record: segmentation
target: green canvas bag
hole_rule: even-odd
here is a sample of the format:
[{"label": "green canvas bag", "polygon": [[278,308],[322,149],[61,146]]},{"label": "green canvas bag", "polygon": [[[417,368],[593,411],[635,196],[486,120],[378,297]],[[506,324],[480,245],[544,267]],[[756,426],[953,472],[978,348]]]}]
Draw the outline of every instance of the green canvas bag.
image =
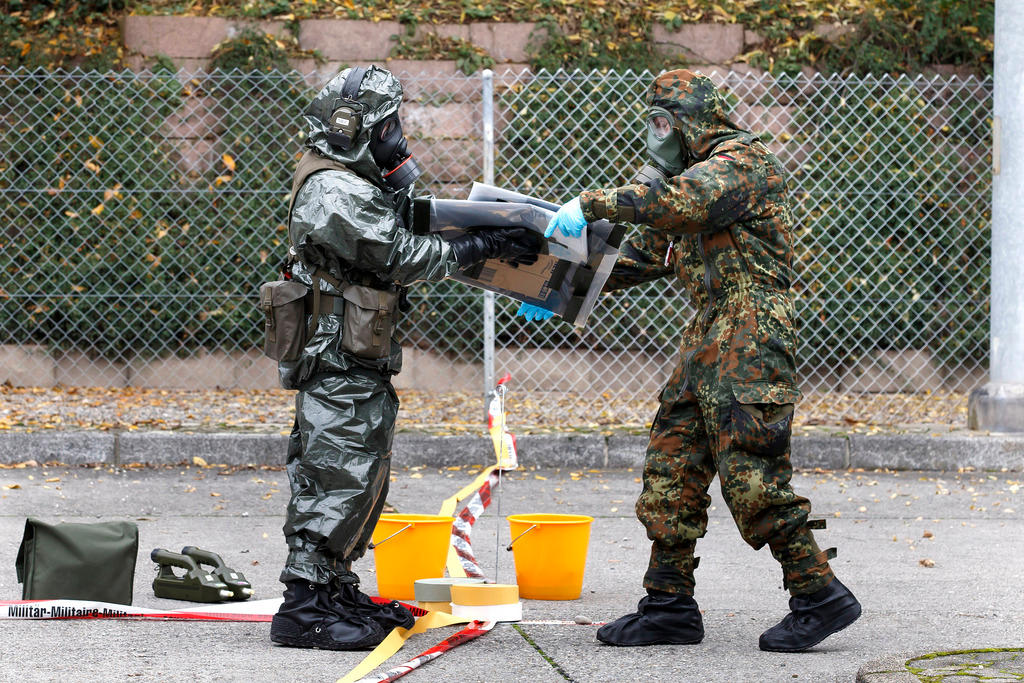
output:
[{"label": "green canvas bag", "polygon": [[16,561],[17,582],[23,583],[22,599],[28,600],[61,598],[97,601],[128,605],[132,604],[133,584],[138,547],[138,528],[134,523],[122,521],[94,523],[66,523],[50,524],[34,518],[28,518]]},{"label": "green canvas bag", "polygon": [[309,291],[307,286],[299,282],[287,280],[279,280],[262,284],[260,288],[260,305],[265,317],[265,331],[264,354],[274,360],[291,362],[297,360],[315,328],[307,331],[305,300]]}]

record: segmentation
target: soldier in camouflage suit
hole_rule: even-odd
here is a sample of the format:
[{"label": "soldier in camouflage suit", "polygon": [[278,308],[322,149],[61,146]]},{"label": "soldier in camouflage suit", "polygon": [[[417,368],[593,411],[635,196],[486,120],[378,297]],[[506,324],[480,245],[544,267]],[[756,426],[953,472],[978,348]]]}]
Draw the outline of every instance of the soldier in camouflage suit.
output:
[{"label": "soldier in camouflage suit", "polygon": [[567,231],[599,218],[645,226],[641,234],[624,245],[606,289],[615,290],[674,275],[682,281],[697,312],[683,332],[680,361],[661,394],[659,409],[653,421],[637,512],[653,545],[644,585],[648,592],[636,611],[599,629],[598,639],[616,646],[698,642],[704,637],[700,613],[694,600],[695,543],[707,530],[708,487],[718,473],[723,494],[743,539],[756,550],[767,545],[782,567],[792,613],[760,637],[761,650],[803,651],[856,620],[861,606],[828,566],[835,549],[820,550],[809,527],[810,502],[791,489],[790,437],[794,406],[800,395],[795,374],[796,336],[792,295],[793,223],[783,166],[756,136],[730,122],[721,96],[709,78],[683,69],[659,75],[648,92],[648,147],[655,165],[641,171],[639,182],[618,188],[587,191],[558,211],[549,228]]}]

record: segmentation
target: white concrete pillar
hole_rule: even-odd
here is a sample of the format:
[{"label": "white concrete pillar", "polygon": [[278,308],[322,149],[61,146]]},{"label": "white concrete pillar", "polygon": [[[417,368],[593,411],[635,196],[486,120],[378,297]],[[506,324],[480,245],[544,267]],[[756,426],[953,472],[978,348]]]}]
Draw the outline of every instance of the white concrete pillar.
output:
[{"label": "white concrete pillar", "polygon": [[1020,0],[995,0],[994,93],[991,273],[990,375],[988,384],[974,391],[970,397],[968,422],[971,428],[998,431],[1024,431],[1024,3]]}]

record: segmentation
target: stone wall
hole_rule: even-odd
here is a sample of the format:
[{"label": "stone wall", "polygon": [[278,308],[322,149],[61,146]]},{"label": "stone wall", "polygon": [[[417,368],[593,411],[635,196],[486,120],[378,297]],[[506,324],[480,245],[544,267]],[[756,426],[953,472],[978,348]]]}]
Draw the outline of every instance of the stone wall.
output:
[{"label": "stone wall", "polygon": [[[125,16],[122,23],[122,37],[130,65],[138,69],[147,68],[159,54],[186,72],[208,69],[213,48],[248,27],[281,37],[293,30],[299,49],[320,56],[290,58],[291,66],[307,76],[310,88],[319,88],[344,67],[382,65],[399,75],[409,76],[403,115],[410,140],[410,150],[448,186],[456,197],[482,175],[479,124],[481,83],[462,74],[453,60],[413,60],[390,57],[406,27],[399,22],[332,19],[303,19],[292,29],[283,22],[211,17]],[[659,52],[711,77],[716,82],[743,96],[735,113],[739,124],[767,134],[768,145],[776,154],[786,145],[788,153],[780,155],[792,171],[804,161],[807,152],[793,143],[793,114],[784,101],[774,106],[755,105],[759,93],[748,77],[765,75],[763,71],[735,59],[761,45],[762,37],[738,24],[685,24],[675,31],[655,23],[648,38]],[[528,50],[535,23],[472,22],[465,24],[418,25],[414,39],[429,33],[464,40],[486,51],[496,62],[493,68],[496,90],[529,78]],[[220,158],[214,149],[217,132],[201,97],[187,98],[182,110],[168,121],[167,136],[177,142],[179,165],[186,174],[199,175],[216,169]],[[849,27],[821,24],[815,32],[827,39],[842,35]],[[444,91],[444,103],[422,91],[426,87]],[[499,141],[503,112],[496,111],[496,135]]]},{"label": "stone wall", "polygon": [[[96,360],[81,352],[51,353],[41,346],[0,345],[0,382],[18,386],[91,386],[207,389],[226,388],[251,389],[278,389],[276,364],[257,350],[242,352],[200,351],[189,357],[150,358],[141,356],[127,361]],[[498,348],[495,352],[495,368],[504,369],[528,368],[532,376],[545,377],[545,391],[572,391],[580,386],[601,386],[603,391],[642,394],[656,392],[667,378],[667,370],[676,359],[662,354],[631,354],[627,366],[617,363],[618,372],[609,369],[608,360],[600,351],[579,350]],[[890,393],[952,390],[985,382],[986,371],[949,370],[936,361],[927,350],[879,351],[829,376],[808,378],[817,389],[859,393]],[[402,371],[393,382],[397,388],[442,392],[480,392],[484,379],[482,363],[448,358],[420,348],[405,347]]]},{"label": "stone wall", "polygon": [[[282,21],[259,21],[211,17],[137,16],[125,16],[122,21],[123,46],[130,55],[130,65],[139,68],[147,66],[159,55],[169,58],[175,65],[187,71],[207,69],[212,50],[220,43],[236,36],[245,28],[252,28],[275,36],[285,36],[288,29]],[[434,71],[440,66],[432,61],[421,62],[391,59],[391,52],[406,29],[400,22],[329,19],[307,19],[299,22],[296,36],[299,50],[317,53],[322,58],[319,63],[311,57],[301,57],[290,60],[291,65],[302,73],[317,73],[324,83],[340,69],[352,65],[384,64],[396,72]],[[498,64],[497,70],[521,70],[527,66],[527,44],[535,26],[530,22],[510,24],[477,22],[457,25],[422,25],[417,27],[414,39],[421,38],[427,33],[464,40],[485,50]],[[440,64],[441,70],[447,70],[447,64]]]},{"label": "stone wall", "polygon": [[[236,36],[245,28],[251,28],[284,38],[291,29],[282,21],[257,21],[243,18],[152,16],[129,15],[122,18],[122,43],[135,66],[144,66],[158,55],[169,57],[180,69],[193,70],[207,68],[211,51],[220,43]],[[344,66],[392,62],[391,53],[408,27],[398,22],[336,19],[308,19],[297,22],[294,36],[301,51],[317,52],[324,63],[318,66],[312,57],[296,57],[291,64],[304,73],[317,70],[328,77]],[[727,70],[739,56],[761,46],[764,38],[740,24],[685,24],[675,30],[655,23],[648,38],[659,53],[695,68],[718,66]],[[485,51],[500,66],[525,67],[529,60],[529,47],[537,27],[535,23],[470,22],[461,24],[421,24],[416,26],[413,41],[419,40],[430,34],[462,40]],[[820,38],[832,40],[854,29],[840,24],[821,24],[813,30]],[[737,66],[747,68],[741,61]]]},{"label": "stone wall", "polygon": [[[410,139],[410,151],[452,191],[440,193],[459,198],[473,180],[481,180],[480,82],[465,78],[453,60],[412,60],[391,58],[391,53],[405,27],[400,22],[311,19],[298,22],[296,39],[300,50],[316,51],[321,60],[306,57],[289,60],[294,69],[308,76],[310,88],[320,87],[341,69],[353,65],[382,64],[395,73],[409,76],[402,119]],[[282,21],[256,21],[215,17],[125,16],[121,27],[124,46],[134,69],[151,66],[158,55],[166,57],[186,73],[208,69],[211,51],[220,43],[236,36],[246,27],[283,37],[290,30]],[[740,75],[764,73],[743,63],[731,64],[732,60],[761,41],[760,37],[738,25],[698,24],[671,31],[658,24],[650,38],[664,55],[675,56],[727,87]],[[429,33],[465,40],[485,50],[493,59],[496,91],[529,77],[528,44],[536,25],[529,23],[474,22],[455,25],[420,25],[416,30],[419,36]],[[182,172],[193,178],[216,170],[220,161],[216,143],[221,130],[206,98],[197,93],[186,98],[181,110],[168,119],[163,131],[176,147],[175,158]],[[791,116],[786,108],[747,107],[737,114],[752,127],[767,125],[774,136],[788,131]],[[500,140],[504,112],[495,111],[496,137]],[[445,97],[432,97],[429,88],[442,91]]]},{"label": "stone wall", "polygon": [[[334,19],[307,19],[296,22],[294,30],[282,21],[258,21],[240,18],[157,16],[129,16],[122,17],[122,41],[131,66],[141,69],[151,64],[157,55],[169,58],[179,68],[190,71],[208,68],[211,52],[219,43],[237,36],[246,27],[281,37],[290,36],[292,30],[300,52],[317,53],[319,60],[306,56],[290,59],[291,66],[303,73],[316,73],[324,83],[340,69],[348,66],[385,65],[396,72],[417,73],[455,73],[454,63],[444,60],[405,60],[393,58],[391,53],[408,27],[398,22]],[[675,30],[655,23],[648,38],[659,53],[693,69],[724,79],[732,72],[762,72],[736,59],[761,46],[764,38],[739,24],[713,24],[685,24]],[[535,23],[470,22],[462,24],[423,24],[416,26],[412,41],[419,40],[430,34],[463,40],[485,51],[495,62],[494,72],[514,71],[518,73],[528,68],[530,44],[537,28]],[[850,26],[823,24],[813,29],[817,35],[827,40],[834,39],[851,30]],[[940,65],[935,68],[940,73],[955,72],[958,68]]]}]

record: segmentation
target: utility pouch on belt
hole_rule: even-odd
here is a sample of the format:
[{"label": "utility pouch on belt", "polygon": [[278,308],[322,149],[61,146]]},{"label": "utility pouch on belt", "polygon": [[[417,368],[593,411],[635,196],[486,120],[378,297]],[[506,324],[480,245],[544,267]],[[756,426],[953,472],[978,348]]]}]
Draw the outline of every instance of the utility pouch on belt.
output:
[{"label": "utility pouch on belt", "polygon": [[33,518],[27,518],[23,539],[16,558],[16,572],[18,581],[23,583],[23,600],[49,599],[68,599],[89,600],[128,605],[132,604],[134,575],[138,548],[138,528],[132,522],[74,523],[49,524]]},{"label": "utility pouch on belt", "polygon": [[342,292],[345,300],[343,330],[341,345],[344,351],[360,358],[377,360],[387,357],[390,352],[390,340],[395,328],[397,308],[399,296],[398,292],[385,291],[361,285],[350,285]]},{"label": "utility pouch on belt", "polygon": [[[260,303],[265,319],[265,355],[275,360],[289,362],[299,358],[303,349],[315,332],[321,314],[342,312],[343,322],[341,347],[344,352],[363,359],[377,360],[389,357],[390,341],[395,329],[400,292],[377,289],[369,286],[344,283],[318,270],[314,274],[312,288],[298,281],[282,280],[265,283],[260,287]],[[340,312],[334,303],[338,296],[320,292],[320,279],[327,281],[342,292],[343,308]]]},{"label": "utility pouch on belt", "polygon": [[264,354],[271,358],[280,361],[293,361],[298,359],[310,335],[306,325],[306,310],[305,299],[310,289],[304,283],[288,280],[278,280],[265,283],[260,287],[260,306],[265,318],[265,335]]}]

